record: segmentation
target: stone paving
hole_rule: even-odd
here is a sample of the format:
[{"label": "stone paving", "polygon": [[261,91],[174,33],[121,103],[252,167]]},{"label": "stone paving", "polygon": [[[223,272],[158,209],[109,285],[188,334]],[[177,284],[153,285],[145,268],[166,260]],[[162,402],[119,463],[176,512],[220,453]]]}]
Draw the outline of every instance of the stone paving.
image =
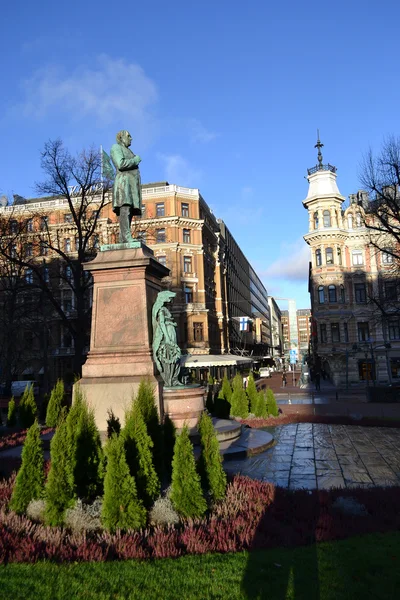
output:
[{"label": "stone paving", "polygon": [[259,480],[271,482],[290,489],[328,489],[334,487],[363,487],[400,485],[400,429],[394,428],[315,424],[305,423],[266,428],[275,437],[276,445],[256,456],[245,459],[224,462],[224,467],[228,474],[240,473]]}]

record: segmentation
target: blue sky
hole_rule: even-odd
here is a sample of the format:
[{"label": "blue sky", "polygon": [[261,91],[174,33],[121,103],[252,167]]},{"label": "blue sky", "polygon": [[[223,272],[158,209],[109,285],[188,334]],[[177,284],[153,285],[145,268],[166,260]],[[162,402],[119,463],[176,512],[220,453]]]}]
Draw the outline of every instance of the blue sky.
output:
[{"label": "blue sky", "polygon": [[94,144],[109,149],[118,130],[128,128],[133,136],[132,149],[142,156],[141,173],[145,182],[165,180],[184,186],[197,187],[217,216],[223,218],[272,295],[295,298],[299,308],[309,306],[307,287],[308,250],[302,238],[308,227],[308,216],[301,203],[307,193],[306,169],[316,163],[316,129],[320,128],[324,160],[337,166],[339,190],[345,197],[359,189],[359,163],[368,148],[378,149],[385,135],[399,133],[398,35],[400,3],[394,0],[366,1],[306,2],[291,0],[284,2],[221,0],[197,2],[178,0],[115,4],[101,0],[71,0],[67,3],[13,1],[2,14],[1,55],[2,91],[0,95],[0,193],[34,196],[34,182],[41,180],[40,151],[46,140],[61,137],[72,152]]}]

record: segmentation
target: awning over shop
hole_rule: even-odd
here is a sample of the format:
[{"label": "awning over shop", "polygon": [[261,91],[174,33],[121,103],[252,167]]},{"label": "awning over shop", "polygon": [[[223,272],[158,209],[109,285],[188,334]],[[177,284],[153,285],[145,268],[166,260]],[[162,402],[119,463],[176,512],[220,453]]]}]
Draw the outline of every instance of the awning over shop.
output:
[{"label": "awning over shop", "polygon": [[223,355],[183,355],[181,358],[181,362],[182,366],[189,368],[227,367],[230,366],[246,365],[250,366],[254,362],[252,358],[229,354]]}]

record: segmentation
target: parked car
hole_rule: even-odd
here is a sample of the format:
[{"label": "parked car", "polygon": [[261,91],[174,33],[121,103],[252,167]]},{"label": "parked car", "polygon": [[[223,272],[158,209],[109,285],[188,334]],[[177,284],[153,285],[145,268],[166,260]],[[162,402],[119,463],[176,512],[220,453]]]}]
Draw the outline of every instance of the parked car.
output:
[{"label": "parked car", "polygon": [[271,368],[269,367],[262,367],[261,369],[260,367],[259,373],[260,377],[270,378],[271,376]]}]

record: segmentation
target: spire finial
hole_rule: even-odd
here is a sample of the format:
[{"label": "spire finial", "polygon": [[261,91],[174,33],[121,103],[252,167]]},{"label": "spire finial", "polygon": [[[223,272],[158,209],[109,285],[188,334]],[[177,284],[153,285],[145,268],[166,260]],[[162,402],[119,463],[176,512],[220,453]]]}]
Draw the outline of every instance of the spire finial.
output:
[{"label": "spire finial", "polygon": [[321,143],[319,135],[319,129],[317,129],[317,143],[314,148],[318,148],[318,158],[319,168],[322,168],[323,164],[323,157],[321,151],[321,149],[324,145]]}]

